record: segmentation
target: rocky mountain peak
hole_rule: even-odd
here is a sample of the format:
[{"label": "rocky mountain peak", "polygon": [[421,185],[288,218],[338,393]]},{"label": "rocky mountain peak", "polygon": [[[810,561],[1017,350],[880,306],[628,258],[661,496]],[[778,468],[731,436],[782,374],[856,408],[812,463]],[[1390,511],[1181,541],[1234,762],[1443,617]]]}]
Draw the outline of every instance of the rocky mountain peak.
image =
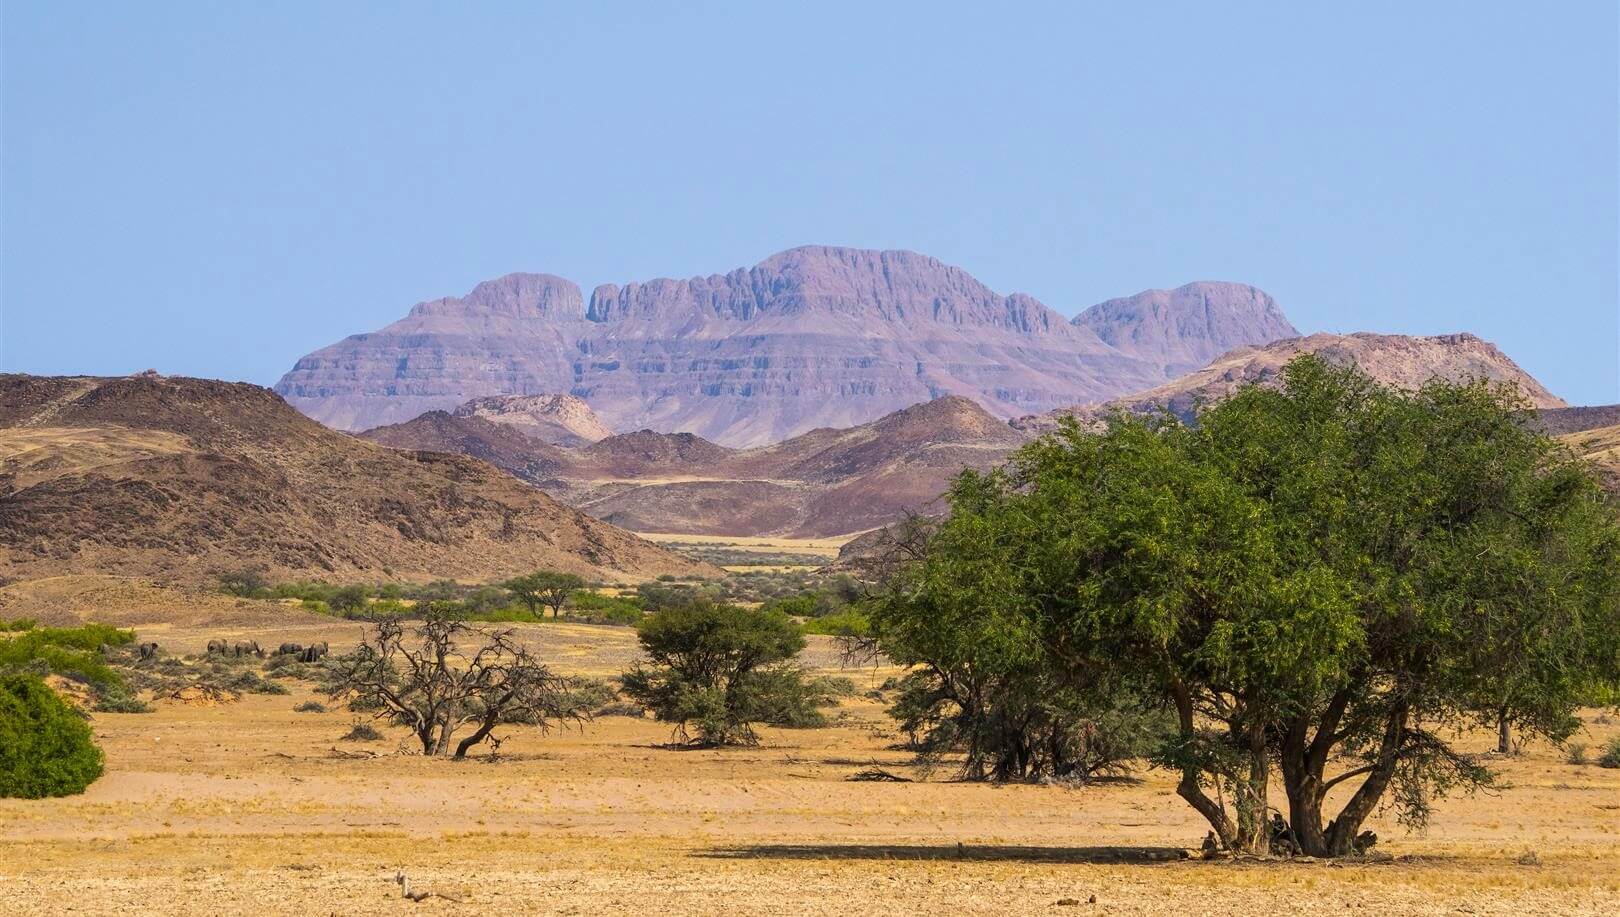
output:
[{"label": "rocky mountain peak", "polygon": [[554,275],[530,273],[511,273],[496,279],[479,283],[464,297],[446,297],[417,304],[411,311],[412,316],[481,314],[520,319],[578,320],[584,317],[582,292],[576,283]]},{"label": "rocky mountain peak", "polygon": [[1162,365],[1170,377],[1192,371],[1235,347],[1245,345],[1260,345],[1300,335],[1271,296],[1254,286],[1233,282],[1199,281],[1168,290],[1155,289],[1095,304],[1072,320],[1076,326],[1092,329],[1102,341],[1123,352]]}]

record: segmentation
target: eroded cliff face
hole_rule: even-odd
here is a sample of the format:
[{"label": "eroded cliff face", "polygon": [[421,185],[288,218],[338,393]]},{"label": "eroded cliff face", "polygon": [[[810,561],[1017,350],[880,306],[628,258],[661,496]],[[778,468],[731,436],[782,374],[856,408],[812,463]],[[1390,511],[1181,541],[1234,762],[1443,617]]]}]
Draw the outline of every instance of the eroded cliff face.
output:
[{"label": "eroded cliff face", "polygon": [[[573,283],[550,275],[515,274],[479,285],[470,295],[418,304],[407,317],[374,333],[356,335],[302,358],[275,388],[291,403],[327,425],[353,430],[400,422],[430,410],[449,410],[476,396],[569,393],[584,399],[609,428],[688,431],[728,446],[743,447],[781,440],[818,427],[849,427],[931,398],[960,394],[1003,419],[1150,388],[1193,353],[1255,334],[1239,343],[1263,343],[1282,333],[1287,322],[1214,319],[1197,328],[1202,342],[1180,344],[1174,338],[1195,323],[1170,321],[1148,330],[1139,310],[1120,313],[1138,329],[1115,334],[1109,314],[1075,325],[1030,296],[996,294],[962,270],[912,252],[804,246],[725,275],[597,287],[586,302]],[[1211,313],[1225,308],[1218,296],[1207,303]]]},{"label": "eroded cliff face", "polygon": [[1072,320],[1076,325],[1093,330],[1105,342],[1124,353],[1162,367],[1171,378],[1201,368],[1215,358],[1239,346],[1264,343],[1300,335],[1271,296],[1255,287],[1237,283],[1200,281],[1171,290],[1150,290],[1128,297],[1105,301],[1089,308]]}]

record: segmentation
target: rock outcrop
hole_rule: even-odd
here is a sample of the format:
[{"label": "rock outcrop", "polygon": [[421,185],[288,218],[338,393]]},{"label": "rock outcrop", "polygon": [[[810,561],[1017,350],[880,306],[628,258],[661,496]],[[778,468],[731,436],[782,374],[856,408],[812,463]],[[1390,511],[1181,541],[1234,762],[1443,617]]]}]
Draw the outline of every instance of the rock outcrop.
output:
[{"label": "rock outcrop", "polygon": [[1202,284],[1205,294],[1173,292],[1160,309],[1151,292],[1136,306],[1106,304],[1074,324],[1030,296],[996,294],[962,270],[917,253],[812,246],[790,250],[726,275],[599,286],[586,301],[573,283],[550,275],[515,274],[481,284],[466,296],[420,303],[403,319],[375,332],[353,336],[300,359],[275,387],[290,403],[329,426],[351,431],[404,421],[430,410],[449,410],[480,396],[566,393],[582,398],[611,430],[687,431],[727,446],[744,447],[776,442],[819,427],[851,427],[918,402],[959,394],[1002,419],[1148,388],[1170,379],[1166,367],[1178,367],[1213,347],[1265,342],[1292,331],[1265,294],[1235,285]]},{"label": "rock outcrop", "polygon": [[593,443],[611,436],[614,432],[590,407],[583,399],[567,394],[487,396],[471,400],[457,407],[454,412],[458,416],[479,417],[498,424],[509,426],[522,433],[550,444],[571,447]]},{"label": "rock outcrop", "polygon": [[1494,345],[1468,333],[1423,337],[1362,333],[1344,335],[1323,333],[1277,341],[1261,347],[1242,347],[1225,354],[1203,368],[1164,385],[1110,401],[1083,405],[1014,420],[1012,426],[1035,434],[1054,428],[1061,416],[1072,415],[1084,420],[1097,420],[1117,410],[1138,413],[1166,409],[1187,421],[1193,418],[1200,405],[1219,401],[1246,383],[1274,384],[1286,362],[1303,353],[1314,353],[1334,363],[1354,366],[1381,383],[1411,390],[1436,377],[1452,381],[1475,379],[1514,384],[1532,408],[1563,408],[1565,404]]}]

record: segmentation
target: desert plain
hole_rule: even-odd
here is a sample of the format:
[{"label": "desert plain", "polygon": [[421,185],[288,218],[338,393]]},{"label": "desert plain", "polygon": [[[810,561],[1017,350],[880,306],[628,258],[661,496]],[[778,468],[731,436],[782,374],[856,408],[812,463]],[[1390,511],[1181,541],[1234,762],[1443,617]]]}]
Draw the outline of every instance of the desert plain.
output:
[{"label": "desert plain", "polygon": [[[289,695],[248,695],[227,704],[160,701],[146,714],[96,713],[92,727],[107,757],[107,773],[80,797],[0,801],[0,912],[20,915],[161,913],[172,914],[911,914],[1609,914],[1620,912],[1620,771],[1566,763],[1564,751],[1540,744],[1497,762],[1505,783],[1496,793],[1445,799],[1425,832],[1407,832],[1383,812],[1371,823],[1389,860],[1366,862],[1199,860],[1195,852],[1206,828],[1163,773],[1150,770],[1085,785],[996,785],[954,781],[948,767],[919,772],[881,701],[864,695],[895,673],[892,668],[847,664],[834,639],[813,636],[803,662],[816,671],[851,678],[858,689],[831,712],[834,726],[811,730],[766,729],[758,748],[677,750],[666,723],[612,714],[566,730],[509,727],[496,755],[485,745],[461,763],[411,754],[403,729],[384,725],[380,741],[341,742],[356,715],[348,711],[296,712],[298,704],[323,699],[309,682],[288,680]],[[143,626],[142,595],[66,581],[78,601],[121,595],[132,610],[119,622],[176,654],[201,653],[210,638],[330,641],[335,652],[354,645],[361,625],[297,612],[269,616],[216,597]],[[603,677],[623,671],[640,652],[629,628],[548,622],[517,627],[557,672]],[[1602,711],[1588,710],[1579,739],[1595,747],[1620,730]],[[912,782],[854,782],[852,775],[875,767]],[[1470,751],[1488,750],[1495,738],[1483,732],[1464,741]],[[404,900],[397,877],[403,872],[424,901]],[[49,580],[31,598],[50,608]]]}]

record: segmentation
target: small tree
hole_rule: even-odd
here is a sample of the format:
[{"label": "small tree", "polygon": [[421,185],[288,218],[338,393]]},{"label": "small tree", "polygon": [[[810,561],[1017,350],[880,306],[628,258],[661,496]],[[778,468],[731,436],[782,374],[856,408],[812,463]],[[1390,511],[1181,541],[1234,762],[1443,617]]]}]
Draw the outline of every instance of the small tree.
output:
[{"label": "small tree", "polygon": [[[450,755],[459,760],[503,724],[524,724],[546,729],[553,723],[583,720],[587,715],[587,701],[573,681],[551,674],[509,630],[482,630],[430,607],[425,620],[413,633],[398,621],[380,621],[356,651],[331,660],[327,693],[334,699],[347,700],[351,708],[408,727],[420,743],[424,755]],[[458,729],[470,726],[473,731],[452,744]]]},{"label": "small tree", "polygon": [[220,588],[227,593],[238,597],[251,598],[262,596],[269,588],[269,582],[266,574],[263,570],[249,567],[227,572],[219,577]]},{"label": "small tree", "polygon": [[543,617],[542,606],[551,608],[553,617],[560,617],[562,607],[571,595],[586,585],[584,578],[572,574],[542,570],[534,573],[506,580],[502,586],[529,608],[530,612]]},{"label": "small tree", "polygon": [[789,662],[806,644],[795,624],[781,612],[748,610],[735,606],[702,601],[657,611],[638,624],[639,640],[653,665],[638,665],[619,679],[627,695],[662,721],[676,724],[679,737],[706,745],[757,744],[754,723],[794,726],[818,725],[822,721],[817,708],[832,702],[828,690]]},{"label": "small tree", "polygon": [[81,793],[103,773],[103,757],[83,719],[36,675],[0,675],[0,797],[43,798]]},{"label": "small tree", "polygon": [[364,610],[369,604],[368,592],[362,585],[348,585],[334,591],[328,600],[328,604],[332,611],[346,617],[353,617]]}]

